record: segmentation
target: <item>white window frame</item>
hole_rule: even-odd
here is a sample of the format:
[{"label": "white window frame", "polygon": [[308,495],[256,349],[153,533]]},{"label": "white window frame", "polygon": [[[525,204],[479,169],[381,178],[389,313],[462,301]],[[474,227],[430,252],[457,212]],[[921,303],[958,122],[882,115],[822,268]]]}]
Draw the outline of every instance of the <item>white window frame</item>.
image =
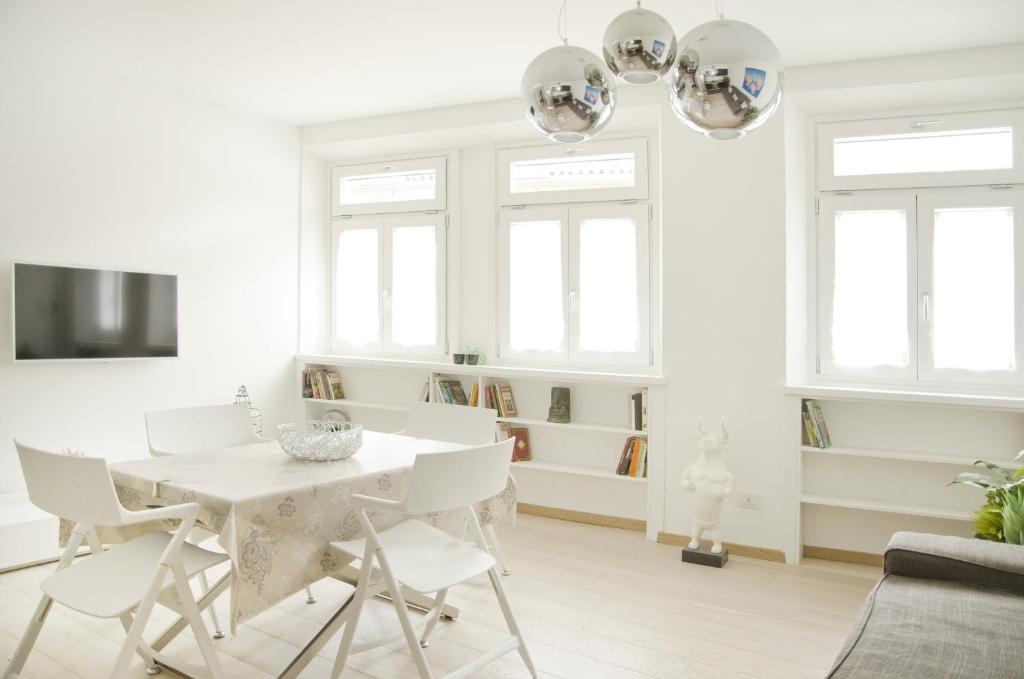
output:
[{"label": "white window frame", "polygon": [[[842,191],[872,189],[980,185],[1024,182],[1024,108],[988,111],[893,117],[875,119],[818,123],[816,127],[817,155],[817,183],[819,191]],[[838,138],[863,137],[906,133],[968,130],[993,127],[1013,127],[1013,168],[999,169],[848,176],[834,176],[833,141]]]},{"label": "white window frame", "polygon": [[[445,156],[383,161],[331,167],[331,193],[332,217],[373,214],[430,211],[443,211],[447,209],[447,159]],[[344,178],[391,171],[401,172],[433,169],[435,173],[435,199],[415,200],[344,205],[340,204],[340,182]]]},{"label": "white window frame", "polygon": [[[416,215],[381,215],[359,218],[337,218],[332,220],[330,250],[330,344],[332,352],[362,355],[386,355],[415,357],[432,356],[440,357],[447,354],[447,239],[448,215],[427,213]],[[434,226],[437,240],[436,255],[437,278],[436,285],[438,343],[430,346],[414,347],[394,344],[391,339],[391,321],[390,292],[392,283],[393,229],[404,226]],[[335,297],[336,287],[335,275],[338,241],[341,231],[356,229],[377,229],[379,234],[378,269],[379,341],[370,345],[355,345],[342,341],[336,334],[338,305],[340,301]]]},{"label": "white window frame", "polygon": [[[1024,222],[1024,186],[1010,189],[973,188],[946,190],[921,190],[918,195],[920,292],[917,307],[922,329],[919,334],[918,351],[920,358],[919,381],[942,385],[953,383],[972,383],[984,385],[1024,385],[1024,294]],[[934,211],[943,208],[1002,207],[1007,206],[1014,208],[1014,253],[1015,371],[1000,370],[978,371],[962,369],[940,369],[933,366],[931,341],[933,317],[928,313],[928,300],[933,282]]]},{"label": "white window frame", "polygon": [[[894,383],[913,382],[917,374],[917,288],[917,213],[914,191],[886,191],[847,195],[826,194],[820,197],[817,237],[818,286],[818,313],[817,336],[819,375],[825,378],[841,378],[845,381],[872,383]],[[904,210],[907,215],[907,301],[908,361],[907,366],[878,366],[859,368],[838,365],[833,362],[831,327],[834,298],[832,284],[835,273],[834,249],[835,245],[834,225],[836,212],[862,210]]]},{"label": "white window frame", "polygon": [[[648,142],[647,138],[627,138],[601,141],[592,141],[582,145],[552,145],[520,147],[497,149],[497,197],[499,206],[556,204],[624,200],[648,200],[650,195],[649,182],[649,163]],[[617,153],[633,153],[636,160],[634,187],[565,190],[525,193],[511,193],[510,188],[510,163],[517,161],[554,159],[576,154],[583,156],[619,154]]]},{"label": "white window frame", "polygon": [[[611,365],[626,366],[653,366],[654,351],[652,325],[652,305],[654,280],[651,225],[653,216],[648,202],[628,202],[575,205],[514,207],[503,207],[500,211],[498,245],[499,273],[498,277],[499,331],[498,355],[502,362],[517,364],[562,364],[580,367],[592,366],[606,368]],[[591,218],[613,218],[631,216],[637,225],[637,258],[639,326],[638,347],[637,352],[586,352],[578,350],[579,308],[575,294],[579,287],[579,226],[583,220]],[[565,346],[561,352],[513,351],[510,344],[509,276],[510,272],[509,249],[510,226],[511,222],[557,220],[562,224],[562,279],[561,294],[565,332]]]}]

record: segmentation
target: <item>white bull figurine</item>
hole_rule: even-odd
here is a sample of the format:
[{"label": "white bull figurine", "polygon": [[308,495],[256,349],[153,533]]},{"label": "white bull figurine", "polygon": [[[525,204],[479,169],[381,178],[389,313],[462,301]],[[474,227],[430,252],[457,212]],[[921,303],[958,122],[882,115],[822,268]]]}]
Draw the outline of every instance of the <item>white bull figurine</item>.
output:
[{"label": "white bull figurine", "polygon": [[718,554],[722,552],[720,524],[722,501],[733,493],[733,476],[724,465],[722,458],[722,450],[728,445],[729,435],[723,418],[721,422],[721,432],[717,435],[706,431],[698,418],[697,427],[700,453],[697,461],[682,473],[681,483],[686,489],[694,493],[692,537],[688,547],[695,550],[699,547],[701,538],[706,531],[710,533],[713,544],[711,552]]}]

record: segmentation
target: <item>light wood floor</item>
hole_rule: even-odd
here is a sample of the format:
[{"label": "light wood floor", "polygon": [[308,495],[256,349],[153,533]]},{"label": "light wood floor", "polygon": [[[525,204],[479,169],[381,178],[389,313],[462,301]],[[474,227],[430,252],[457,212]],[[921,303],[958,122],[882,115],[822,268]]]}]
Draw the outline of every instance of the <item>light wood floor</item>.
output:
[{"label": "light wood floor", "polygon": [[[871,567],[810,560],[798,567],[733,556],[723,571],[680,563],[678,548],[646,542],[640,533],[521,515],[517,529],[498,530],[513,561],[514,575],[503,579],[541,675],[548,679],[647,679],[760,677],[786,679],[821,677],[826,672],[879,572]],[[314,586],[319,603],[307,606],[301,593],[240,627],[238,637],[216,641],[228,677],[260,679],[277,673],[334,609],[348,588],[332,580]],[[26,678],[105,678],[124,636],[118,621],[99,621],[56,606],[22,675]],[[439,674],[461,665],[499,642],[505,631],[495,601],[483,579],[452,591],[448,600],[463,610],[460,620],[440,625],[426,654]],[[38,599],[38,582],[54,569],[52,564],[0,575],[0,667],[6,666]],[[344,678],[416,678],[413,665],[401,642],[352,657]],[[477,677],[512,679],[529,677],[515,653],[476,673]],[[336,636],[302,676],[328,677],[338,640]],[[191,662],[200,662],[193,639],[183,634],[168,649]],[[388,603],[374,602],[370,622],[388,617]],[[153,629],[167,622],[172,614],[158,607]],[[139,660],[132,677],[146,677]]]}]

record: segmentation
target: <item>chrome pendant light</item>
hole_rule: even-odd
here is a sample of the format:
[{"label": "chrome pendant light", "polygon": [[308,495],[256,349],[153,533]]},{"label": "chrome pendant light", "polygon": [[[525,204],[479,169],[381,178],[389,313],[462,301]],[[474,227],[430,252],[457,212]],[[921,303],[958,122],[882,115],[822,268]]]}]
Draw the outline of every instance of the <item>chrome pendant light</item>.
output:
[{"label": "chrome pendant light", "polygon": [[679,40],[679,56],[667,79],[670,104],[678,118],[690,128],[713,139],[726,140],[737,138],[763,125],[777,110],[781,101],[783,85],[783,71],[781,57],[776,47],[764,33],[749,24],[725,19],[719,6],[719,20],[698,26]]},{"label": "chrome pendant light", "polygon": [[636,84],[648,84],[656,82],[664,76],[674,64],[676,53],[676,38],[671,26],[660,14],[641,8],[639,0],[636,7],[621,14],[613,20],[606,29],[603,40],[603,56],[610,70],[625,82]]},{"label": "chrome pendant light", "polygon": [[616,83],[611,73],[598,56],[582,48],[569,45],[565,30],[567,3],[563,0],[559,18],[559,34],[564,44],[545,51],[536,57],[525,70],[521,86],[521,96],[526,116],[532,125],[551,140],[562,143],[581,143],[591,138],[607,125],[614,111],[616,96]]}]

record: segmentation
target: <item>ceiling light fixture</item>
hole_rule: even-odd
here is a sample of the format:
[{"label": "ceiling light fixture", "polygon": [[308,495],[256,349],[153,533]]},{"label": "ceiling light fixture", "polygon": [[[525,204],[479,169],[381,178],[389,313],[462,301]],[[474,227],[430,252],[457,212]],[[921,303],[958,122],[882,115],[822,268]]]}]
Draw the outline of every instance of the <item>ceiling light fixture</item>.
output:
[{"label": "ceiling light fixture", "polygon": [[676,37],[671,25],[659,14],[642,8],[638,0],[636,7],[621,14],[610,23],[605,32],[603,40],[603,55],[606,63],[612,72],[626,82],[634,84],[651,84],[661,79],[674,64],[676,53]]},{"label": "ceiling light fixture", "polygon": [[719,19],[694,28],[679,41],[679,56],[667,79],[669,100],[675,114],[687,126],[713,139],[726,140],[735,139],[763,125],[777,110],[781,101],[783,85],[783,72],[781,56],[772,41],[762,32],[749,24],[725,19],[720,0],[715,3]]},{"label": "ceiling light fixture", "polygon": [[583,48],[569,45],[566,31],[567,19],[566,0],[563,0],[559,15],[558,32],[563,44],[543,52],[532,61],[525,71],[521,86],[521,96],[526,116],[532,125],[551,140],[562,143],[580,143],[591,138],[607,125],[614,111],[616,96],[616,84],[613,76],[598,56]]}]

